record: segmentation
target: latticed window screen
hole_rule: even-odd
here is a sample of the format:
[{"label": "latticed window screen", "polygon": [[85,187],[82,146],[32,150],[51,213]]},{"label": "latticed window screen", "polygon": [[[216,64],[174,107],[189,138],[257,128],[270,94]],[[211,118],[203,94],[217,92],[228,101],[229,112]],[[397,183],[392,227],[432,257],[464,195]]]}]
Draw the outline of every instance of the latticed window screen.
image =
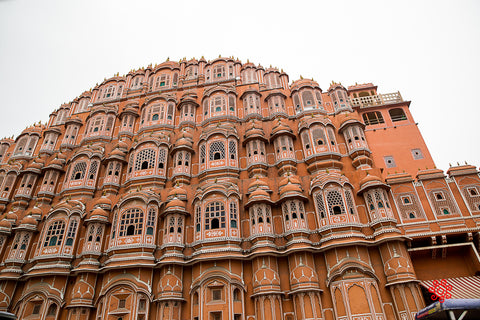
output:
[{"label": "latticed window screen", "polygon": [[125,211],[125,212],[121,217],[120,221],[120,225],[119,236],[135,235],[139,235],[142,233],[143,217],[143,211],[137,208],[132,208]]},{"label": "latticed window screen", "polygon": [[44,246],[54,246],[61,245],[63,238],[65,230],[65,222],[62,220],[57,220],[52,222],[49,226],[45,237]]},{"label": "latticed window screen", "polygon": [[315,128],[312,133],[314,143],[318,146],[319,145],[324,145],[326,141],[325,136],[323,129],[319,128]]},{"label": "latticed window screen", "polygon": [[232,140],[230,141],[229,142],[229,151],[230,159],[236,159],[236,142]]},{"label": "latticed window screen", "polygon": [[224,141],[215,141],[211,143],[209,147],[209,159],[210,161],[214,160],[225,159],[225,146]]},{"label": "latticed window screen", "polygon": [[153,149],[145,149],[140,151],[137,155],[135,163],[135,171],[146,169],[150,169],[154,167],[155,163],[155,150]]},{"label": "latticed window screen", "polygon": [[437,189],[433,190],[429,193],[431,201],[435,209],[436,214],[438,215],[453,214],[457,213],[455,205],[448,191],[443,189]]},{"label": "latticed window screen", "polygon": [[167,118],[168,120],[172,120],[173,119],[174,111],[174,105],[170,103],[168,106],[167,113]]},{"label": "latticed window screen", "polygon": [[159,148],[159,160],[158,167],[161,168],[165,168],[166,164],[166,155],[167,153],[165,148],[161,148],[160,150]]},{"label": "latticed window screen", "polygon": [[113,116],[109,116],[107,119],[106,125],[105,128],[106,131],[112,131],[112,129],[114,122],[114,118]]},{"label": "latticed window screen", "polygon": [[76,232],[78,225],[78,221],[76,220],[71,220],[68,228],[67,235],[66,245],[70,246],[74,244],[73,243]]},{"label": "latticed window screen", "polygon": [[73,168],[73,169],[70,180],[77,180],[82,179],[85,177],[86,169],[87,165],[86,162],[82,161],[83,162],[77,162]]},{"label": "latticed window screen", "polygon": [[479,186],[474,185],[465,186],[462,190],[466,200],[469,206],[471,211],[480,211],[480,195]]},{"label": "latticed window screen", "polygon": [[95,227],[94,225],[90,225],[90,226],[87,233],[87,238],[86,242],[91,242],[95,239],[93,238],[94,236]]},{"label": "latticed window screen", "polygon": [[225,67],[223,66],[215,66],[213,70],[214,76],[214,78],[220,78],[225,77]]},{"label": "latticed window screen", "polygon": [[149,208],[148,213],[146,225],[147,227],[147,234],[152,235],[153,235],[154,228],[156,217],[156,209],[154,208]]},{"label": "latticed window screen", "polygon": [[317,213],[321,218],[325,218],[326,214],[325,213],[325,207],[323,197],[322,191],[321,193],[320,191],[314,194],[315,205],[316,204]]},{"label": "latticed window screen", "polygon": [[345,214],[345,209],[343,201],[343,199],[340,192],[336,190],[331,190],[326,192],[326,198],[329,211],[331,215],[341,214]]},{"label": "latticed window screen", "polygon": [[201,208],[198,204],[195,209],[196,214],[195,218],[196,224],[196,231],[199,232],[201,227]]},{"label": "latticed window screen", "polygon": [[302,98],[304,106],[308,107],[309,106],[315,105],[313,95],[311,91],[307,90],[302,93]]},{"label": "latticed window screen", "polygon": [[237,212],[237,206],[235,202],[230,202],[230,217],[231,227],[233,228],[237,228],[237,217],[238,219]]},{"label": "latticed window screen", "polygon": [[332,129],[330,128],[328,128],[327,131],[330,142],[331,145],[335,145],[336,144],[335,135]]},{"label": "latticed window screen", "polygon": [[233,95],[229,95],[228,99],[229,103],[229,110],[231,111],[235,111],[235,97]]},{"label": "latticed window screen", "polygon": [[212,202],[207,205],[205,209],[205,228],[206,230],[219,228],[225,228],[225,211],[224,204],[220,202],[216,201],[217,202]]},{"label": "latticed window screen", "polygon": [[26,250],[30,238],[30,234],[28,233],[24,233],[24,235],[22,241],[20,245],[20,250]]},{"label": "latticed window screen", "polygon": [[350,189],[345,189],[347,190],[344,190],[347,207],[350,214],[355,214],[356,210],[355,211],[355,206],[353,197],[352,193]]},{"label": "latticed window screen", "polygon": [[200,146],[200,160],[201,164],[205,163],[206,152],[206,148],[204,144]]},{"label": "latticed window screen", "polygon": [[101,240],[101,239],[103,232],[103,228],[102,226],[98,226],[97,230],[96,237],[95,241],[98,242],[102,241]]},{"label": "latticed window screen", "polygon": [[293,101],[294,99],[294,104],[296,108],[300,106],[300,100],[298,96],[298,94],[295,94],[293,98],[294,98]]},{"label": "latticed window screen", "polygon": [[92,161],[90,166],[88,175],[88,179],[95,179],[98,168],[98,161]]},{"label": "latticed window screen", "polygon": [[402,193],[394,195],[398,205],[400,211],[400,214],[403,220],[408,219],[423,217],[423,215],[418,204],[419,202],[416,195],[413,193]]},{"label": "latticed window screen", "polygon": [[309,136],[308,136],[307,132],[303,132],[301,136],[302,137],[302,141],[305,149],[308,150],[311,148]]},{"label": "latticed window screen", "polygon": [[175,231],[175,219],[174,217],[170,217],[169,220],[167,231],[169,233],[174,233]]}]

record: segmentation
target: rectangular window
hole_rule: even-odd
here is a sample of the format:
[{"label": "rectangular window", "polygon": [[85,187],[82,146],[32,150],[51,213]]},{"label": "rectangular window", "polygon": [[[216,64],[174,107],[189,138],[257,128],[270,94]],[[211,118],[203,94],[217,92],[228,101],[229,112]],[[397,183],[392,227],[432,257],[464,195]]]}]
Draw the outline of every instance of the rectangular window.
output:
[{"label": "rectangular window", "polygon": [[395,161],[393,157],[394,156],[385,156],[384,159],[385,163],[387,168],[391,168],[396,167]]},{"label": "rectangular window", "polygon": [[421,150],[419,149],[413,149],[411,150],[412,154],[412,155],[415,161],[416,160],[423,159],[424,157]]},{"label": "rectangular window", "polygon": [[124,299],[120,299],[119,301],[118,308],[125,308],[126,302],[126,300]]},{"label": "rectangular window", "polygon": [[212,300],[217,301],[223,300],[222,299],[222,289],[212,289]]}]

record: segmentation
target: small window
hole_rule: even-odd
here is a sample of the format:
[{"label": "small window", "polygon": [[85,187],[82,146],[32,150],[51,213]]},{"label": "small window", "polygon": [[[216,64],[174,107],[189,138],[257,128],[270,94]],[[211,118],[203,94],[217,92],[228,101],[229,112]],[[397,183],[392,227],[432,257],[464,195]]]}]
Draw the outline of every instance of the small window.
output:
[{"label": "small window", "polygon": [[406,204],[411,204],[411,200],[410,197],[402,197],[403,203]]},{"label": "small window", "polygon": [[435,193],[435,198],[438,200],[444,200],[444,197],[442,193]]},{"label": "small window", "polygon": [[47,315],[48,316],[55,316],[56,314],[57,306],[56,304],[52,304],[52,306],[51,304],[48,310]]},{"label": "small window", "polygon": [[413,219],[416,218],[415,214],[412,212],[409,213],[409,218]]},{"label": "small window", "polygon": [[391,168],[396,167],[395,161],[393,157],[394,156],[385,156],[384,159],[385,163],[387,168]]},{"label": "small window", "polygon": [[41,304],[35,304],[33,308],[32,315],[38,315],[40,312]]},{"label": "small window", "polygon": [[420,149],[413,149],[411,150],[412,154],[412,155],[415,161],[416,160],[423,159],[424,157]]},{"label": "small window", "polygon": [[447,215],[451,213],[446,209],[443,209],[443,214]]},{"label": "small window", "polygon": [[479,195],[477,189],[475,188],[469,188],[470,195],[473,196],[477,196]]},{"label": "small window", "polygon": [[119,299],[118,308],[125,308],[126,304],[126,299]]},{"label": "small window", "polygon": [[222,299],[222,289],[212,289],[212,300],[217,301],[223,300]]},{"label": "small window", "polygon": [[241,299],[240,294],[240,290],[238,289],[234,289],[233,296],[233,300],[236,301],[240,301]]}]

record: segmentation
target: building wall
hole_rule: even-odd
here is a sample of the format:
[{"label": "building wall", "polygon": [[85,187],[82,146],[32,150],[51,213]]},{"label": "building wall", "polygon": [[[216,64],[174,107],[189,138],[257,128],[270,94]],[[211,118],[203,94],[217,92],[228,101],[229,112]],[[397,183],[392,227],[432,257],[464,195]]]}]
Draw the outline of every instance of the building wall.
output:
[{"label": "building wall", "polygon": [[[53,112],[47,124],[38,123],[24,130],[17,138],[0,139],[0,310],[12,312],[22,319],[411,319],[425,303],[419,282],[446,277],[475,275],[480,269],[477,252],[480,208],[480,178],[474,165],[451,167],[446,174],[436,168],[409,110],[410,101],[404,101],[399,93],[378,94],[373,84],[345,87],[335,82],[324,92],[314,80],[302,79],[290,83],[286,73],[225,57],[209,61],[203,59],[171,61],[111,77]],[[393,157],[394,165],[385,161],[386,156]],[[418,148],[422,155],[411,153]]]}]

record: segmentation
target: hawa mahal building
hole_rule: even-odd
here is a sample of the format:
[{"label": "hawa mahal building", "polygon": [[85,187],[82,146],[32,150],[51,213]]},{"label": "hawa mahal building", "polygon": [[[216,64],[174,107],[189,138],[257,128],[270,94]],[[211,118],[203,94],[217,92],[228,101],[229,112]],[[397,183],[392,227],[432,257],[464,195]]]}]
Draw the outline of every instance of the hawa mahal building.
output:
[{"label": "hawa mahal building", "polygon": [[217,320],[221,319],[246,320],[354,319],[358,320],[413,319],[416,312],[432,301],[426,287],[435,279],[448,279],[454,296],[479,297],[479,276],[480,180],[476,166],[466,165],[451,166],[446,173],[436,167],[410,110],[410,101],[405,101],[399,92],[383,94],[371,83],[346,87],[334,82],[324,91],[312,78],[290,81],[286,72],[228,58],[194,60],[169,61],[108,79],[53,112],[46,124],[39,123],[23,130],[17,137],[0,139],[0,311],[16,314],[18,319],[127,320],[168,319]]}]

